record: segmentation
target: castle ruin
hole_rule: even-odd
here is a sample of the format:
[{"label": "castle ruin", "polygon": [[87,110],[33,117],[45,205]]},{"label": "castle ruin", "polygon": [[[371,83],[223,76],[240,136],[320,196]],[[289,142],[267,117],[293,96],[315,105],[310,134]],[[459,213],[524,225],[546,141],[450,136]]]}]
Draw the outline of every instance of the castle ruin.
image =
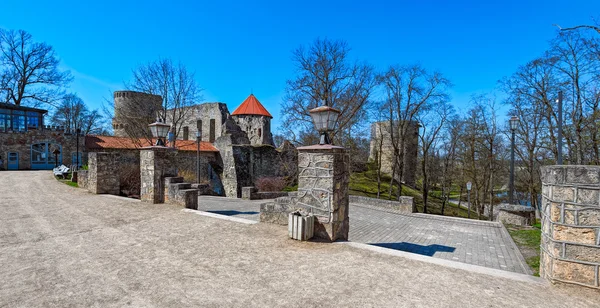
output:
[{"label": "castle ruin", "polygon": [[[390,124],[387,120],[380,122],[376,122],[371,124],[371,136],[369,161],[376,161],[380,156],[381,160],[381,172],[391,175],[393,170],[394,156],[394,148],[391,136]],[[403,170],[401,179],[397,178],[396,179],[411,187],[415,187],[418,150],[418,133],[419,127],[418,123],[413,121],[408,126],[406,135],[407,139],[404,144],[404,149]],[[396,133],[395,136],[400,135]]]}]

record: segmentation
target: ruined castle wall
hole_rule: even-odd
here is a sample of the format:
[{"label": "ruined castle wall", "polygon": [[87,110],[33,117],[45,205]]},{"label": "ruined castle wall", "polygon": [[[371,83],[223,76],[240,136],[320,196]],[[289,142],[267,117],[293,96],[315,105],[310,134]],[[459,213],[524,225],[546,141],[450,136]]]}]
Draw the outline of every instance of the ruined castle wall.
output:
[{"label": "ruined castle wall", "polygon": [[250,141],[250,145],[274,145],[271,131],[270,122],[271,118],[270,117],[254,115],[234,115],[233,118],[242,131],[246,132]]},{"label": "ruined castle wall", "polygon": [[[195,140],[198,124],[201,124],[202,141],[213,142],[218,138],[224,135],[223,125],[229,116],[229,112],[225,103],[206,103],[190,106],[184,119],[180,125],[182,128],[177,138],[180,139]],[[186,138],[184,139],[183,128],[187,126],[188,133]],[[170,119],[167,119],[167,123],[171,123]]]},{"label": "ruined castle wall", "polygon": [[145,93],[133,91],[116,91],[113,93],[114,99],[114,117],[112,122],[113,126],[114,135],[120,137],[142,137],[140,132],[136,132],[134,128],[128,128],[128,123],[137,122],[141,121],[148,124],[153,123],[156,119],[157,111],[162,108],[162,97],[158,95],[153,95]]},{"label": "ruined castle wall", "polygon": [[[393,146],[391,138],[389,122],[376,122],[371,125],[371,136],[369,161],[375,161],[378,155],[381,155],[381,171],[388,174],[392,174],[393,160]],[[415,121],[409,128],[408,136],[404,149],[404,162],[403,177],[401,180],[409,186],[415,186],[418,151],[418,125]],[[381,142],[381,154],[379,152],[379,146]]]}]

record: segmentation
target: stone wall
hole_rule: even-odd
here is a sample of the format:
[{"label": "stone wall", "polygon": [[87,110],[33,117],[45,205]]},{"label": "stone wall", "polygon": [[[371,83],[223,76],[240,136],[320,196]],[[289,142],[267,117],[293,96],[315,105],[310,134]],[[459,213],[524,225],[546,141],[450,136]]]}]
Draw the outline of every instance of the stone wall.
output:
[{"label": "stone wall", "polygon": [[117,153],[95,152],[91,152],[87,154],[89,158],[87,177],[87,188],[91,193],[98,194],[108,194],[119,195],[120,191],[119,186],[120,185],[118,163],[119,156]]},{"label": "stone wall", "polygon": [[80,170],[76,173],[78,173],[77,183],[79,188],[89,189],[88,188],[88,171],[86,170]]},{"label": "stone wall", "polygon": [[272,199],[276,199],[276,198],[288,196],[288,192],[270,191],[272,192],[259,192],[257,188],[255,187],[243,187],[242,190],[242,194],[241,198],[247,200],[255,200]]},{"label": "stone wall", "polygon": [[[0,154],[3,163],[0,167],[0,169],[7,169],[8,159],[8,152],[17,152],[19,156],[19,169],[25,170],[32,169],[31,159],[32,145],[37,143],[46,142],[56,145],[60,145],[62,156],[62,160],[59,159],[59,164],[70,166],[76,162],[72,162],[72,154],[76,152],[76,136],[73,134],[63,132],[65,131],[54,129],[41,129],[39,130],[31,130],[24,132],[0,132]],[[81,136],[79,142],[79,151],[84,152],[84,137]],[[51,146],[49,150],[50,154],[55,147]]]},{"label": "stone wall", "polygon": [[581,285],[593,288],[600,289],[599,278],[600,256],[600,167],[596,166],[546,166],[542,169],[542,237],[540,263],[540,276],[554,282],[558,282]]},{"label": "stone wall", "polygon": [[495,220],[505,224],[509,224],[523,226],[531,226],[535,221],[535,209],[531,207],[522,206],[520,205],[502,204],[497,206],[498,211],[494,219]]},{"label": "stone wall", "polygon": [[[140,137],[147,135],[147,131],[138,131],[141,127],[128,127],[128,124],[142,120],[148,124],[155,122],[157,111],[162,108],[162,97],[158,95],[153,95],[145,93],[133,91],[116,91],[113,93],[114,99],[114,117],[112,122],[114,135],[120,137],[125,137],[136,136]],[[145,128],[142,124],[141,128]]]},{"label": "stone wall", "polygon": [[298,191],[288,197],[277,198],[274,202],[261,205],[260,221],[265,222],[283,223],[290,211],[299,210],[306,214],[311,214],[315,216],[315,237],[331,241],[348,240],[349,223],[348,212],[349,198],[348,194],[349,174],[349,157],[344,148],[328,145],[316,145],[314,146],[302,147],[298,149]]},{"label": "stone wall", "polygon": [[396,201],[365,197],[361,196],[357,196],[351,195],[349,199],[350,204],[363,204],[373,206],[380,207],[397,211],[403,214],[408,214],[416,212],[416,207],[413,197],[403,196],[400,197],[400,201]]},{"label": "stone wall", "polygon": [[[369,161],[375,161],[378,155],[381,155],[381,168],[383,173],[391,174],[392,172],[393,145],[391,140],[390,127],[389,122],[376,122],[371,125],[371,135]],[[404,149],[404,164],[402,181],[411,187],[415,186],[417,162],[418,150],[418,124],[415,122],[409,126]],[[382,143],[381,153],[379,153],[379,143]]]},{"label": "stone wall", "polygon": [[224,187],[225,196],[229,197],[238,198],[242,198],[242,187],[254,186],[257,179],[264,177],[280,177],[287,178],[291,180],[295,179],[298,169],[297,165],[298,153],[295,147],[288,143],[285,143],[277,149],[272,146],[266,145],[256,146],[235,144],[235,140],[240,138],[233,134],[227,134],[216,141],[214,145],[219,149],[222,167],[221,180]]},{"label": "stone wall", "polygon": [[236,121],[236,123],[247,135],[251,145],[274,145],[273,139],[270,126],[270,122],[271,118],[266,116],[248,115],[235,115],[231,117]]},{"label": "stone wall", "polygon": [[176,167],[170,162],[174,160],[175,151],[169,148],[159,147],[151,147],[140,150],[140,176],[141,184],[140,199],[145,202],[154,203],[164,203],[164,197],[165,193],[164,180],[165,177],[175,177],[177,173]]},{"label": "stone wall", "polygon": [[[205,103],[188,107],[189,108],[188,113],[182,123],[180,124],[182,128],[178,136],[178,139],[183,139],[183,127],[188,127],[188,136],[187,140],[195,140],[196,138],[197,127],[200,120],[202,136],[202,141],[211,142],[224,135],[223,125],[229,116],[229,112],[225,103]],[[214,136],[214,140],[211,140],[211,129]],[[171,123],[170,119],[167,119],[167,123]],[[212,119],[214,124],[210,124]]]}]

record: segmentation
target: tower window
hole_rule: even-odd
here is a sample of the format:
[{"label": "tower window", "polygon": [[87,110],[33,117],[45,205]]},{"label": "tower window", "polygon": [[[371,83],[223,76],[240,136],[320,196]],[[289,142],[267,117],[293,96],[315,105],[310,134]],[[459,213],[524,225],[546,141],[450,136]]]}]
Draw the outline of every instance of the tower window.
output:
[{"label": "tower window", "polygon": [[210,119],[209,137],[209,142],[211,142],[211,143],[215,141],[215,119]]},{"label": "tower window", "polygon": [[189,138],[189,128],[190,127],[186,126],[184,127],[183,128],[183,140],[188,140]]},{"label": "tower window", "polygon": [[262,131],[260,127],[258,130],[258,136],[259,138],[262,137]]}]

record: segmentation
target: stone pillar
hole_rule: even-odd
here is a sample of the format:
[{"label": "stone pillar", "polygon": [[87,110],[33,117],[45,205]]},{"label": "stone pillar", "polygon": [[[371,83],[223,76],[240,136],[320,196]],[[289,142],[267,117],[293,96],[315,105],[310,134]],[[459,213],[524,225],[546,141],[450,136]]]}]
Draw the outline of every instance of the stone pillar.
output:
[{"label": "stone pillar", "polygon": [[541,168],[542,190],[542,234],[540,264],[540,276],[553,282],[560,282],[600,289],[599,279],[600,255],[600,166],[546,166]]},{"label": "stone pillar", "polygon": [[87,187],[90,192],[96,194],[106,194],[119,195],[120,191],[119,168],[118,160],[119,154],[117,153],[95,152],[89,152],[88,170],[88,180]]},{"label": "stone pillar", "polygon": [[349,223],[348,213],[349,203],[348,191],[349,177],[349,158],[344,148],[330,145],[314,145],[298,148],[298,164],[299,168],[297,201],[295,206],[313,214],[316,218],[314,233],[315,237],[332,241],[348,239]]},{"label": "stone pillar", "polygon": [[164,203],[164,195],[165,191],[164,182],[165,177],[177,176],[177,171],[171,159],[175,152],[173,149],[165,147],[148,147],[140,150],[140,173],[141,187],[140,195],[141,201],[155,204],[158,203]]}]

